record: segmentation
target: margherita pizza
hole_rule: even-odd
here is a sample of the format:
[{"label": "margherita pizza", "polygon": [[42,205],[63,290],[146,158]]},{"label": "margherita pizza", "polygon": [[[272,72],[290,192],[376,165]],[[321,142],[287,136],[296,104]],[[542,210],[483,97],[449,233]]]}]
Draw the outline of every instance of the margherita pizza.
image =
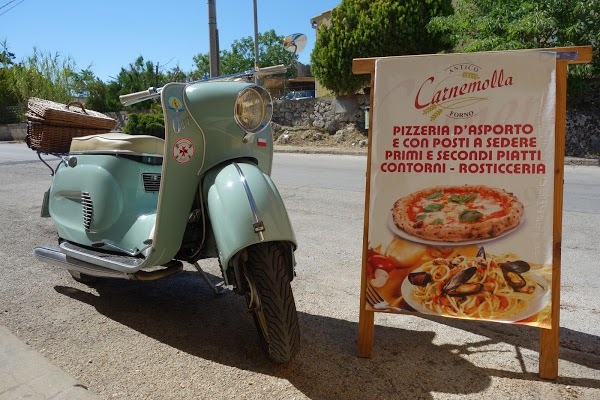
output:
[{"label": "margherita pizza", "polygon": [[394,224],[399,228],[411,235],[432,241],[457,242],[493,238],[519,225],[524,211],[523,205],[513,194],[501,189],[489,187],[484,185],[465,185],[463,186],[438,186],[420,190],[398,200],[394,204],[392,211]]}]

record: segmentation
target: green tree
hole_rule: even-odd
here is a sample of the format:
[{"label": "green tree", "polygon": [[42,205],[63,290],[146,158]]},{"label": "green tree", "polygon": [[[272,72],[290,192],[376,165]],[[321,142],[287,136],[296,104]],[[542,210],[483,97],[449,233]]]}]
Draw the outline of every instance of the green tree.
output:
[{"label": "green tree", "polygon": [[[146,90],[151,87],[160,87],[168,83],[168,79],[152,61],[145,61],[142,56],[138,56],[134,62],[129,64],[127,69],[122,67],[115,81],[108,84],[105,90],[105,96],[103,103],[107,110],[115,111],[123,108],[118,99],[120,95]],[[127,109],[143,110],[147,110],[150,106],[148,102],[142,102],[127,107]],[[97,92],[99,98],[101,93]]]},{"label": "green tree", "polygon": [[129,93],[145,90],[151,87],[159,87],[167,83],[165,77],[158,69],[152,61],[144,61],[144,57],[140,56],[132,63],[130,63],[127,69],[122,68],[117,76],[117,82],[121,84],[124,92]]},{"label": "green tree", "polygon": [[9,51],[6,40],[0,44],[0,123],[15,123],[20,121],[22,112],[18,107],[19,100],[16,94],[9,83],[10,71],[14,64],[15,54]]},{"label": "green tree", "polygon": [[5,39],[0,45],[1,49],[0,54],[0,68],[8,68],[13,65],[13,61],[15,58],[15,54],[9,51],[8,48],[7,42]]},{"label": "green tree", "polygon": [[[254,69],[254,39],[249,36],[233,42],[230,50],[224,50],[220,52],[220,66],[221,74],[225,75],[243,72]],[[284,37],[276,34],[273,29],[258,35],[259,51],[259,66],[265,67],[282,64],[286,65],[293,64],[290,62],[297,59],[297,55],[292,56],[289,52],[284,49],[282,44]],[[209,74],[210,69],[209,66],[209,55],[206,53],[196,55],[193,59],[197,69],[190,74],[196,79],[201,79]],[[293,75],[294,71],[290,68],[287,75]]]},{"label": "green tree", "polygon": [[432,17],[449,15],[452,11],[451,0],[343,0],[341,4],[332,11],[331,25],[319,27],[315,45],[311,55],[311,70],[320,83],[338,95],[352,94],[368,84],[368,76],[352,75],[352,62],[353,58],[434,53],[450,48],[448,43],[441,34],[429,32],[426,27]]},{"label": "green tree", "polygon": [[[188,79],[188,75],[181,71],[178,66],[175,67],[165,73],[162,72],[157,63],[156,65],[151,61],[144,61],[144,57],[138,56],[135,61],[129,64],[127,68],[122,67],[116,79],[105,83],[98,79],[88,70],[82,71],[78,76],[78,81],[87,98],[86,103],[89,108],[102,112],[122,110],[124,107],[120,104],[119,96],[125,94],[146,90],[150,87],[160,87],[165,85],[166,83],[175,81],[184,82]],[[151,102],[143,102],[127,107],[127,109],[144,110],[149,110]]]},{"label": "green tree", "polygon": [[123,108],[119,101],[119,94],[121,90],[121,85],[115,81],[105,83],[98,78],[94,78],[92,81],[86,82],[85,87],[88,94],[86,100],[86,107],[100,112],[115,111],[121,110]]},{"label": "green tree", "polygon": [[141,114],[133,113],[128,115],[128,120],[123,130],[126,133],[133,135],[150,135],[162,138],[164,139],[165,135],[164,119],[162,113]]},{"label": "green tree", "polygon": [[503,1],[485,0],[455,0],[455,15],[434,18],[429,25],[430,30],[444,35],[459,51],[482,51],[556,47],[578,45],[594,45],[592,64],[586,65],[570,66],[570,83],[580,83],[582,78],[600,73],[600,59],[597,47],[600,42],[600,0],[548,0],[544,1],[524,0],[507,0]]},{"label": "green tree", "polygon": [[191,72],[190,76],[192,80],[197,80],[206,78],[210,76],[210,59],[208,53],[201,53],[193,56],[193,61],[196,66],[195,70]]},{"label": "green tree", "polygon": [[13,65],[8,69],[5,77],[8,88],[14,94],[16,102],[20,105],[25,105],[29,97],[38,97],[65,103],[71,101],[74,95],[76,72],[76,63],[70,58],[61,56],[57,53],[47,53],[39,51],[34,47],[33,55],[27,57],[22,61]]},{"label": "green tree", "polygon": [[89,67],[85,69],[74,73],[73,80],[73,96],[81,98],[85,98],[89,97],[90,93],[89,87],[99,78],[96,78],[93,72]]}]

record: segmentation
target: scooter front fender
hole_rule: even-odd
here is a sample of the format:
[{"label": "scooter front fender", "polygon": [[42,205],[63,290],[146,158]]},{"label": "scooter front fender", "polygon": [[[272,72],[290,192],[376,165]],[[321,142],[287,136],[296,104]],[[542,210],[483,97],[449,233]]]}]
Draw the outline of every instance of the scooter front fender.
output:
[{"label": "scooter front fender", "polygon": [[235,254],[248,246],[265,241],[280,241],[289,242],[295,249],[296,239],[288,215],[280,195],[271,178],[260,170],[257,165],[249,163],[236,162],[217,168],[207,175],[202,185],[207,203],[208,212],[221,263],[223,270],[227,269],[230,261]]}]

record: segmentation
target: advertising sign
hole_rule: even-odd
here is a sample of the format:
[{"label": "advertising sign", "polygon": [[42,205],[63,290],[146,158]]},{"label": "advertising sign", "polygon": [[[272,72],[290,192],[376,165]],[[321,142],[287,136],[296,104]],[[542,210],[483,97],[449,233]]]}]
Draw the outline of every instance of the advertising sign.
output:
[{"label": "advertising sign", "polygon": [[376,60],[370,172],[366,304],[368,311],[413,312],[450,317],[524,324],[547,328],[551,323],[552,250],[555,140],[556,54],[551,52],[519,51],[385,58]]}]

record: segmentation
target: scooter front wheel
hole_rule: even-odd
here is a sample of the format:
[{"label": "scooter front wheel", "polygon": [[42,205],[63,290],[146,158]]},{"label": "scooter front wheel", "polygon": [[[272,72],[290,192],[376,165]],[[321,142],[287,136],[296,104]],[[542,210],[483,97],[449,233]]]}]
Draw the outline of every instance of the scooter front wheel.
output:
[{"label": "scooter front wheel", "polygon": [[284,244],[277,242],[268,242],[254,245],[247,248],[248,260],[244,269],[244,274],[248,286],[246,296],[260,338],[261,346],[270,359],[278,363],[288,363],[298,351],[300,339],[297,312],[288,274],[288,266],[285,264],[292,261],[287,252],[291,251]]}]

